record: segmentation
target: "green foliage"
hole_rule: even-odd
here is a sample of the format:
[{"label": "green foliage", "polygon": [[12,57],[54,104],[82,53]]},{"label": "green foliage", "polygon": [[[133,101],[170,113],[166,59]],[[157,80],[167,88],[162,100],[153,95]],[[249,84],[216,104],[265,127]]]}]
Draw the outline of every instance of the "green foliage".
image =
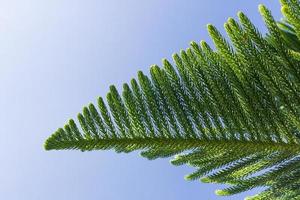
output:
[{"label": "green foliage", "polygon": [[239,22],[230,17],[224,26],[230,40],[229,43],[214,26],[208,24],[208,30],[217,50],[213,50],[202,40],[199,45],[193,41],[188,49],[173,55],[174,65],[163,59],[162,67],[152,66],[150,70],[150,77],[138,71],[138,80],[132,79],[130,85],[124,84],[122,94],[119,94],[115,87],[111,86],[107,96],[107,105],[100,96],[97,109],[92,103],[77,116],[82,130],[78,129],[74,120],[70,120],[64,127],[57,130],[45,143],[45,148],[49,150],[78,149],[84,151],[113,149],[119,152],[129,152],[142,149],[141,155],[149,159],[176,155],[171,163],[175,165],[187,164],[197,168],[195,172],[185,177],[189,180],[200,179],[204,182],[229,184],[228,188],[216,191],[217,195],[233,195],[257,187],[266,187],[264,191],[247,199],[300,199],[300,191],[300,80],[300,5],[298,0],[281,0],[284,18],[280,23],[275,22],[269,10],[262,4],[258,8],[269,31],[264,37],[242,12],[238,13]]}]

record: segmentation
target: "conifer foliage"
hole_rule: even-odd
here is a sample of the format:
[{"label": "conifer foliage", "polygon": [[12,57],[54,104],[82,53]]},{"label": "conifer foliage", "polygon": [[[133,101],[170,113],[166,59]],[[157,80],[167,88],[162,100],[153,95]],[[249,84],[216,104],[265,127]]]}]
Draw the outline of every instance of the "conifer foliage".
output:
[{"label": "conifer foliage", "polygon": [[263,4],[258,7],[269,33],[263,36],[242,12],[238,12],[238,21],[232,18],[228,19],[224,26],[230,41],[226,40],[213,25],[208,25],[208,31],[215,45],[215,51],[205,42],[191,42],[190,47],[173,56],[174,65],[164,59],[161,66],[151,66],[149,77],[142,72],[138,72],[138,78],[131,80],[130,84],[124,84],[121,94],[111,85],[105,103],[103,98],[98,98],[97,107],[90,103],[78,116],[80,130],[74,120],[70,120],[64,127],[59,129],[45,141],[45,150],[55,150],[76,149],[84,151],[113,149],[118,152],[129,152],[141,149],[141,155],[149,159],[174,156],[170,163],[177,165],[186,164],[195,167],[195,172],[186,176],[188,180],[200,179],[204,182],[228,184],[227,188],[215,192],[219,195],[231,195],[246,191],[256,187],[265,187],[264,191],[248,199],[300,199],[300,58],[300,4],[298,0],[281,0],[284,19],[280,23],[275,22],[269,10]]}]

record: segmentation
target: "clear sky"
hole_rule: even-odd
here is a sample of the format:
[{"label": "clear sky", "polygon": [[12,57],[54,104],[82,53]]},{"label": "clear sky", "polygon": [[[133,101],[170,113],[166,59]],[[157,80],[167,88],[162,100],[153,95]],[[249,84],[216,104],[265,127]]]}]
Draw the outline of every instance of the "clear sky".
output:
[{"label": "clear sky", "polygon": [[148,73],[149,65],[160,64],[162,58],[170,58],[171,54],[187,47],[190,41],[199,41],[203,39],[211,43],[206,30],[206,23],[213,23],[223,32],[223,23],[230,17],[235,17],[237,12],[243,10],[261,30],[266,31],[257,10],[258,3],[263,3],[271,9],[276,19],[280,19],[280,8],[278,0],[225,0],[153,0],[149,1],[131,0],[51,0],[47,1],[33,0],[1,0],[0,5],[0,174],[0,199],[11,200],[182,200],[209,200],[213,199],[228,200],[242,199],[245,194],[226,198],[215,196],[214,190],[222,186],[203,184],[198,181],[188,182],[183,179],[184,175],[194,170],[189,167],[175,167],[170,164],[168,159],[149,161],[139,156],[138,152],[127,154],[117,154],[111,151],[105,152],[54,151],[46,152],[43,148],[44,140],[54,131],[69,119],[76,116],[83,106],[95,101],[97,96],[105,96],[110,84],[115,84],[118,88],[135,76],[138,69]]}]

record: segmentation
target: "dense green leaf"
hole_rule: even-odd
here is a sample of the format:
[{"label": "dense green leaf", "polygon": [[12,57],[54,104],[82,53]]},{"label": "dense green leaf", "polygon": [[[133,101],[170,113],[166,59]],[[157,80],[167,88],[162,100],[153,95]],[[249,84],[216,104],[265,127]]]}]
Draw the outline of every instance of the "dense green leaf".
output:
[{"label": "dense green leaf", "polygon": [[229,184],[228,188],[216,191],[218,195],[232,195],[257,187],[265,187],[264,191],[248,199],[300,199],[300,48],[300,4],[298,0],[281,0],[284,19],[280,22],[276,23],[269,10],[263,4],[258,7],[269,33],[263,36],[242,11],[238,13],[239,22],[230,17],[224,25],[229,40],[225,39],[213,25],[208,25],[208,31],[215,45],[215,50],[202,40],[199,44],[192,42],[190,47],[173,56],[173,64],[164,59],[161,67],[155,65],[151,67],[149,77],[142,72],[138,72],[137,80],[133,78],[130,84],[124,84],[122,94],[118,92],[115,86],[111,86],[105,102],[100,96],[97,107],[90,103],[78,116],[80,131],[74,120],[70,120],[64,127],[60,128],[45,141],[45,149],[50,150],[76,149],[84,151],[113,149],[118,152],[129,152],[142,149],[141,155],[149,159],[175,156],[171,163],[175,165],[186,164],[196,168],[195,172],[185,176],[187,180],[201,179],[201,182]]}]

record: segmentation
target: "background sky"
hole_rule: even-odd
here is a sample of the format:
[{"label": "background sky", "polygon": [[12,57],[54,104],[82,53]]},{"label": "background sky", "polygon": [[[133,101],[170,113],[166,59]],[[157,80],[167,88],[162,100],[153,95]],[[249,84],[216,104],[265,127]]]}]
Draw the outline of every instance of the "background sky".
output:
[{"label": "background sky", "polygon": [[223,33],[223,24],[230,16],[235,17],[237,12],[243,10],[261,30],[266,31],[257,10],[258,3],[263,3],[271,9],[275,18],[280,19],[280,8],[278,0],[225,0],[154,0],[150,1],[128,0],[74,0],[70,1],[62,0],[41,1],[37,0],[0,0],[0,169],[0,199],[11,200],[150,200],[208,200],[212,199],[229,200],[241,199],[252,192],[231,197],[215,197],[214,190],[223,186],[203,184],[198,181],[190,182],[184,180],[183,176],[193,171],[191,167],[176,167],[171,165],[168,158],[150,161],[143,158],[136,152],[129,154],[117,154],[111,151],[104,152],[54,151],[46,152],[43,148],[43,143],[48,136],[70,118],[75,117],[84,105],[96,101],[96,97],[106,95],[109,85],[114,84],[119,88],[124,83],[135,77],[138,69],[148,73],[149,65],[160,64],[162,58],[171,58],[171,54],[187,47],[190,41],[199,41],[203,39],[211,43],[206,30],[206,23],[215,24]]}]

